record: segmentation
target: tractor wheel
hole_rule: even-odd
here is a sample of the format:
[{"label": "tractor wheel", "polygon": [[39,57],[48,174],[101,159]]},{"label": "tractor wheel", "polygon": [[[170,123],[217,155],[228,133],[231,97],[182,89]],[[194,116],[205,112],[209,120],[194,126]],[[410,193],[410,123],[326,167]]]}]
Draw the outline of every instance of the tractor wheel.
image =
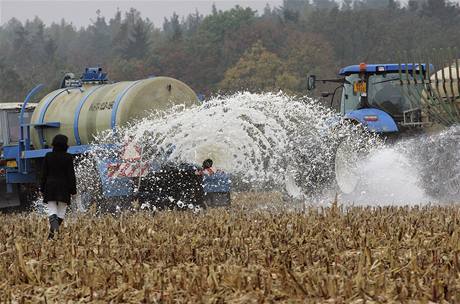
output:
[{"label": "tractor wheel", "polygon": [[297,199],[301,199],[303,197],[304,193],[304,192],[301,186],[299,185],[298,180],[296,175],[297,171],[294,167],[290,166],[289,165],[286,169],[285,176],[284,175],[285,181],[285,191],[289,198]]},{"label": "tractor wheel", "polygon": [[150,173],[143,178],[141,186],[139,189],[139,200],[143,203],[148,203],[160,209],[175,209],[184,210],[189,208],[189,206],[197,206],[202,208],[206,207],[204,200],[204,193],[202,185],[202,177],[195,174],[196,169],[186,166],[179,166],[172,164],[165,164],[159,171]]},{"label": "tractor wheel", "polygon": [[361,125],[358,124],[354,125],[355,131],[351,136],[341,140],[336,147],[333,167],[337,192],[348,194],[354,193],[360,189],[363,185],[362,177],[359,171],[359,167],[363,159],[365,159],[368,154],[368,146],[366,141],[362,139],[367,137],[368,131]]},{"label": "tractor wheel", "polygon": [[458,151],[460,150],[460,127],[454,127],[440,134],[428,137],[418,149],[419,163],[421,168],[421,178],[422,185],[428,195],[435,199],[444,202],[458,202],[460,195],[460,155]]},{"label": "tractor wheel", "polygon": [[355,147],[344,141],[339,144],[337,148],[335,156],[334,164],[335,180],[338,187],[342,193],[348,194],[353,193],[357,189],[360,182],[360,177],[357,166],[360,158],[358,152]]},{"label": "tractor wheel", "polygon": [[229,207],[231,204],[231,196],[230,192],[215,192],[213,193],[205,193],[204,199],[204,203],[206,207]]},{"label": "tractor wheel", "polygon": [[35,202],[38,200],[39,195],[37,186],[33,184],[17,184],[13,193],[9,194],[3,193],[0,194],[5,196],[4,197],[6,203],[5,207],[0,209],[1,212],[9,213],[10,212],[28,212],[32,210]]},{"label": "tractor wheel", "polygon": [[460,177],[456,177],[458,178],[451,178],[451,180],[447,181],[446,184],[446,193],[449,197],[458,199],[460,196]]}]

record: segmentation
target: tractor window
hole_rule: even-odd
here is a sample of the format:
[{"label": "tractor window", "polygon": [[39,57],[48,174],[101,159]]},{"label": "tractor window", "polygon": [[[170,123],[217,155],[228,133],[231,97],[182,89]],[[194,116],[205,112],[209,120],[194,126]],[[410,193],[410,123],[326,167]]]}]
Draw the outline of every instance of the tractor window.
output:
[{"label": "tractor window", "polygon": [[360,80],[359,75],[355,74],[353,74],[348,76],[347,75],[346,80],[349,82],[344,84],[344,89],[342,90],[341,109],[341,113],[344,114],[350,112],[354,110],[358,107],[360,101],[360,97],[359,94],[354,93],[354,89],[353,87],[354,83]]},{"label": "tractor window", "polygon": [[368,102],[370,106],[380,109],[388,113],[394,117],[402,116],[404,111],[411,109],[411,104],[403,95],[402,88],[399,81],[400,77],[399,73],[387,73],[389,74],[370,75],[368,82]]},{"label": "tractor window", "polygon": [[17,143],[19,140],[19,113],[17,112],[8,112],[7,115],[9,138],[10,143]]}]

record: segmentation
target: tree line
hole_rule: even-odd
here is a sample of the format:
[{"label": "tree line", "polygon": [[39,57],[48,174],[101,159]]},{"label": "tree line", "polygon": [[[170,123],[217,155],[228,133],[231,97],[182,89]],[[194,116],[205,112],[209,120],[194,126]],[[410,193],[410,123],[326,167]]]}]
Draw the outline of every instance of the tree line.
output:
[{"label": "tree line", "polygon": [[185,17],[174,14],[164,20],[162,28],[155,28],[151,21],[135,9],[124,12],[119,11],[112,17],[102,16],[99,10],[88,26],[79,28],[66,21],[46,25],[38,18],[22,22],[13,18],[0,27],[0,101],[21,101],[29,89],[38,83],[46,83],[48,92],[55,89],[66,72],[80,73],[86,66],[102,65],[108,72],[112,81],[139,79],[155,75],[169,76],[182,80],[198,92],[206,95],[244,90],[254,91],[282,90],[291,94],[306,95],[306,75],[312,73],[326,77],[333,77],[341,66],[363,62],[393,62],[398,60],[397,53],[428,50],[435,48],[460,46],[460,9],[458,4],[447,0],[411,0],[404,5],[395,0],[344,0],[340,2],[333,0],[285,0],[280,7],[267,7],[261,12],[239,6],[224,11],[218,10],[213,6],[212,13],[206,16],[197,11]]}]

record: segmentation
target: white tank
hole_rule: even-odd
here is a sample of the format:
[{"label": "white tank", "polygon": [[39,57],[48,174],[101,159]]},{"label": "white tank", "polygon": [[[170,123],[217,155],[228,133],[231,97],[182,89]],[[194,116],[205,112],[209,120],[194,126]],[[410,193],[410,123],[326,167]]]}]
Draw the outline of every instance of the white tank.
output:
[{"label": "white tank", "polygon": [[[37,124],[37,128],[31,128],[32,143],[35,149],[50,146],[52,139],[56,134],[65,134],[69,139],[69,145],[81,145],[91,143],[98,132],[122,126],[129,122],[146,117],[152,112],[158,110],[166,110],[174,105],[181,104],[191,106],[200,103],[194,91],[181,81],[167,77],[156,77],[137,81],[127,81],[110,84],[94,85],[84,85],[83,87],[59,89],[50,93],[41,100],[34,111],[31,120],[31,124]],[[47,123],[47,127],[40,127]]]}]

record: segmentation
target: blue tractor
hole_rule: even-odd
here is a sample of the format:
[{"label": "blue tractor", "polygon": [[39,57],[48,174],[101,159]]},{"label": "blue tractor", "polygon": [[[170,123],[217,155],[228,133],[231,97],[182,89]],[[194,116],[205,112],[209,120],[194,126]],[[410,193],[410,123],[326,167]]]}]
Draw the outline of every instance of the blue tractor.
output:
[{"label": "blue tractor", "polygon": [[[458,93],[460,69],[458,61],[451,60],[447,67],[435,72],[433,64],[425,63],[360,64],[348,66],[340,69],[337,79],[317,79],[315,75],[309,75],[307,89],[314,90],[317,82],[330,82],[339,84],[334,91],[321,93],[321,97],[331,97],[330,106],[334,108],[335,97],[339,94],[339,111],[343,119],[393,142],[403,137],[414,135],[432,133],[446,127],[458,126],[460,122],[460,98]],[[353,153],[353,146],[339,145],[335,161],[335,178],[341,192],[348,193],[355,191],[358,181],[349,165],[344,165],[344,161]],[[460,195],[460,174],[454,170],[448,178],[442,171],[443,176],[441,180],[442,185],[438,184],[431,187],[437,191],[445,184],[449,184],[446,190],[440,192],[449,192],[450,197]],[[431,180],[426,184],[434,184]]]},{"label": "blue tractor", "polygon": [[331,101],[332,108],[337,93],[341,88],[340,103],[340,113],[345,119],[356,123],[366,127],[369,131],[387,135],[392,135],[399,134],[411,130],[417,130],[424,125],[420,103],[414,104],[411,99],[405,98],[402,87],[400,83],[401,77],[401,71],[409,71],[410,75],[422,73],[426,73],[426,64],[366,64],[362,63],[359,65],[353,65],[342,68],[339,72],[340,79],[318,79],[313,75],[309,75],[308,86],[308,90],[313,90],[315,87],[315,82],[335,82],[341,84],[332,93],[326,92],[321,94],[322,98],[332,96]]}]

